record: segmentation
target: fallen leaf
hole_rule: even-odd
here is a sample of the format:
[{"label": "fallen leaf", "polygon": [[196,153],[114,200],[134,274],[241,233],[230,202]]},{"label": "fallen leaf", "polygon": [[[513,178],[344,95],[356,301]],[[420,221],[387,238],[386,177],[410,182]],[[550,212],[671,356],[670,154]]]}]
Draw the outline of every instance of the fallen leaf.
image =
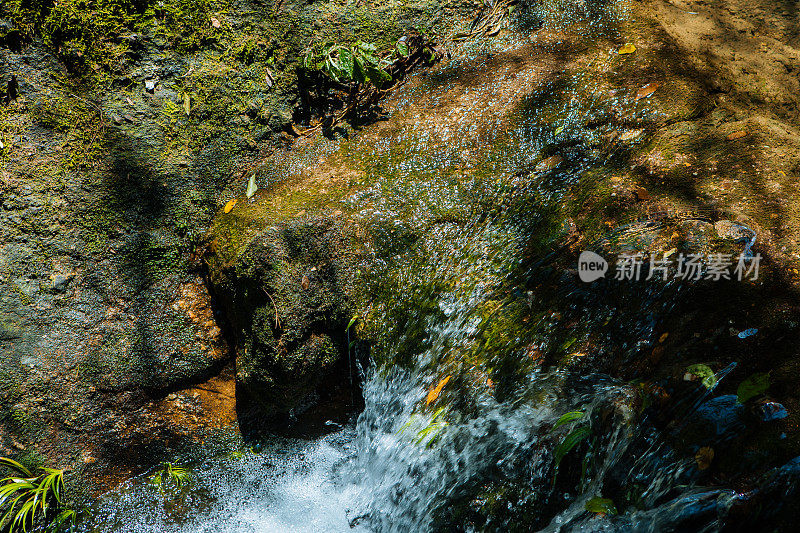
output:
[{"label": "fallen leaf", "polygon": [[638,129],[634,130],[630,130],[623,133],[618,137],[622,141],[628,141],[633,140],[639,137],[644,133],[644,129]]},{"label": "fallen leaf", "polygon": [[433,402],[440,396],[441,392],[444,387],[449,381],[452,377],[449,375],[444,378],[432,389],[428,393],[426,397],[426,405],[429,405]]},{"label": "fallen leaf", "polygon": [[307,290],[308,289],[310,285],[310,281],[308,277],[309,276],[304,275],[301,281],[301,286],[303,290]]},{"label": "fallen leaf", "polygon": [[237,199],[233,199],[229,201],[225,204],[224,211],[225,214],[230,213],[230,212],[234,207],[238,201]]},{"label": "fallen leaf", "polygon": [[595,497],[586,502],[585,507],[586,511],[607,515],[616,515],[618,512],[612,500],[607,498]]},{"label": "fallen leaf", "polygon": [[639,201],[645,201],[650,199],[650,195],[646,189],[640,186],[639,186],[635,188],[633,192],[636,197]]},{"label": "fallen leaf", "polygon": [[246,195],[248,199],[251,198],[257,192],[258,188],[255,181],[255,174],[254,174],[250,177],[246,190]]},{"label": "fallen leaf", "polygon": [[219,20],[214,17],[211,17],[211,23],[213,27],[218,29],[219,28],[221,27],[221,24]]},{"label": "fallen leaf", "polygon": [[714,452],[713,448],[705,446],[699,449],[695,455],[695,459],[697,463],[699,470],[705,470],[709,468],[714,458]]},{"label": "fallen leaf", "polygon": [[684,381],[693,381],[696,379],[701,379],[703,386],[710,390],[714,388],[717,383],[717,379],[712,369],[705,364],[694,364],[687,367],[684,377]]},{"label": "fallen leaf", "polygon": [[737,399],[739,403],[744,403],[750,399],[765,393],[770,384],[769,375],[768,373],[757,373],[750,376],[739,385],[737,389]]},{"label": "fallen leaf", "polygon": [[563,158],[558,155],[554,155],[543,160],[536,165],[535,170],[537,172],[547,172],[556,168],[563,162]]},{"label": "fallen leaf", "polygon": [[631,43],[627,43],[618,50],[618,54],[621,55],[630,54],[636,51],[636,46]]},{"label": "fallen leaf", "polygon": [[126,99],[127,103],[131,106],[134,106],[134,103],[130,97],[126,97]]},{"label": "fallen leaf", "polygon": [[652,363],[656,363],[657,364],[659,362],[663,355],[665,350],[663,346],[657,346],[652,350],[651,354],[651,358],[650,359]]},{"label": "fallen leaf", "polygon": [[189,94],[184,92],[183,95],[183,106],[186,116],[189,116],[191,111],[191,102]]},{"label": "fallen leaf", "polygon": [[265,79],[267,83],[268,87],[272,87],[274,83],[274,78],[272,73],[270,69],[266,67],[265,74]]},{"label": "fallen leaf", "polygon": [[641,87],[638,91],[636,95],[636,101],[643,99],[648,98],[659,88],[661,84],[653,82],[654,83],[649,83]]},{"label": "fallen leaf", "polygon": [[668,332],[664,332],[659,338],[659,343],[663,343],[668,338],[669,334]]},{"label": "fallen leaf", "polygon": [[727,140],[732,141],[732,140],[736,140],[746,136],[747,132],[743,130],[742,130],[731,133],[727,136]]}]

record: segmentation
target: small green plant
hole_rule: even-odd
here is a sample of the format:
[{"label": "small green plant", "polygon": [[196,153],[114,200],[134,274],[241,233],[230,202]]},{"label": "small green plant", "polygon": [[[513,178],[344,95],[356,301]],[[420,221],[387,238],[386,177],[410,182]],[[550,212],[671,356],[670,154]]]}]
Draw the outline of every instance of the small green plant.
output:
[{"label": "small green plant", "polygon": [[[553,481],[554,485],[557,476],[560,463],[567,454],[585,440],[591,436],[591,430],[586,423],[580,423],[585,418],[585,413],[581,411],[570,411],[561,416],[556,422],[551,430],[552,432],[562,426],[571,425],[571,430],[555,447],[553,452],[554,460],[554,469],[555,471]],[[586,467],[586,461],[584,461],[584,472]]]},{"label": "small green plant", "polygon": [[55,532],[73,526],[78,514],[72,509],[66,508],[63,504],[62,498],[64,489],[63,470],[39,467],[36,474],[20,463],[9,458],[1,457],[0,464],[10,470],[12,474],[0,480],[0,507],[3,513],[0,523],[0,530],[11,532],[25,532],[37,525],[42,527],[45,531]]},{"label": "small green plant", "polygon": [[424,424],[422,428],[418,430],[413,438],[414,443],[418,445],[423,445],[427,448],[431,448],[439,438],[447,426],[447,422],[442,418],[446,413],[447,407],[441,407],[435,411],[429,420],[425,421],[423,416],[419,415],[412,415],[408,422],[402,426],[398,434],[402,435],[405,431],[413,426],[419,427]]},{"label": "small green plant", "polygon": [[[326,75],[336,82],[341,83],[368,83],[379,89],[385,83],[393,78],[385,69],[392,64],[391,60],[379,57],[374,44],[358,41],[350,46],[346,46],[330,42],[318,43],[311,46],[305,52],[302,64],[304,68],[310,71],[317,71]],[[405,54],[408,55],[408,47],[404,45]],[[401,52],[396,49],[397,54]]]},{"label": "small green plant", "polygon": [[161,466],[150,478],[151,482],[158,487],[159,491],[163,493],[165,486],[171,485],[175,488],[180,488],[191,480],[191,474],[183,467],[175,465],[169,462],[163,462]]}]

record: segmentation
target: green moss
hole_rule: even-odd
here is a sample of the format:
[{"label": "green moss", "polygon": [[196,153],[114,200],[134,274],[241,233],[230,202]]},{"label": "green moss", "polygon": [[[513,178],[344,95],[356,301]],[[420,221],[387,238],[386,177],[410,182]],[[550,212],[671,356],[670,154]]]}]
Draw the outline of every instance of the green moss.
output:
[{"label": "green moss", "polygon": [[146,0],[30,0],[8,0],[0,9],[0,14],[16,23],[26,38],[40,37],[72,71],[93,82],[102,82],[110,71],[115,70],[129,48],[128,42],[120,38],[127,31],[147,31],[153,35],[165,37],[176,49],[183,51],[193,50],[214,39],[217,32],[210,22],[212,14],[223,10],[227,2],[210,0],[176,0],[161,2]]},{"label": "green moss", "polygon": [[40,469],[46,462],[47,458],[36,450],[26,450],[17,455],[15,459],[29,470],[34,471]]}]

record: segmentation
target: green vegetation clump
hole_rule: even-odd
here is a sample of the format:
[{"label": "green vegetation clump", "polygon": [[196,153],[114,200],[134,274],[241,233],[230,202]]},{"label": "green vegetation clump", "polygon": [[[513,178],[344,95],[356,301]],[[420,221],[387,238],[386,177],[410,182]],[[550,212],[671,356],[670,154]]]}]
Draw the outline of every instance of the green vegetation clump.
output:
[{"label": "green vegetation clump", "polygon": [[150,477],[150,481],[157,487],[159,491],[163,493],[166,487],[171,486],[174,488],[180,488],[191,480],[191,474],[183,467],[175,465],[170,462],[164,462],[154,474]]},{"label": "green vegetation clump", "polygon": [[146,31],[152,35],[163,37],[177,49],[183,51],[197,49],[200,45],[213,38],[214,32],[221,24],[211,14],[224,9],[223,2],[212,0],[175,0],[163,2],[147,0],[10,0],[0,7],[0,16],[10,19],[19,29],[24,39],[30,40],[38,36],[74,72],[86,74],[113,67],[129,49],[131,39],[126,38],[126,32]]},{"label": "green vegetation clump", "polygon": [[0,481],[0,509],[3,513],[0,519],[0,527],[4,531],[14,532],[27,531],[35,526],[41,526],[47,531],[57,531],[65,529],[74,523],[77,517],[76,511],[66,507],[63,502],[64,483],[63,478],[64,470],[41,467],[36,468],[36,473],[19,462],[3,457],[0,461],[0,465],[10,470],[11,474]]},{"label": "green vegetation clump", "polygon": [[[303,59],[303,67],[309,70],[321,72],[337,82],[369,83],[379,88],[393,77],[384,69],[392,64],[391,60],[380,57],[376,52],[376,46],[372,43],[358,41],[350,46],[333,43],[319,43],[308,48]],[[397,50],[401,57],[406,57],[409,53],[408,47],[404,42]]]}]

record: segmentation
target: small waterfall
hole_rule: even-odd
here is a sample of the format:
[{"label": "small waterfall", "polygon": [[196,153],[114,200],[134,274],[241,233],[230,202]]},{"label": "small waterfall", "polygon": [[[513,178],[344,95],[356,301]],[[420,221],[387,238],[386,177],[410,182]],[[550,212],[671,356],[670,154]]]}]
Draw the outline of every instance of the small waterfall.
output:
[{"label": "small waterfall", "polygon": [[[375,256],[368,275],[393,289],[393,303],[413,310],[398,321],[389,307],[373,309],[385,317],[386,340],[377,366],[365,370],[363,412],[349,426],[313,441],[273,438],[258,452],[248,450],[195,465],[195,483],[170,500],[139,478],[105,498],[89,531],[182,532],[382,531],[711,531],[719,529],[728,511],[747,498],[732,488],[705,488],[695,459],[674,444],[687,427],[715,425],[718,440],[735,431],[740,407],[730,395],[715,395],[714,387],[688,386],[665,415],[647,404],[660,395],[659,385],[612,378],[608,367],[630,364],[655,335],[657,319],[675,312],[688,289],[676,283],[645,283],[631,290],[603,281],[584,287],[557,262],[558,251],[547,247],[565,236],[546,217],[567,199],[567,189],[610,162],[617,154],[601,152],[602,133],[585,125],[622,97],[600,100],[595,81],[575,78],[542,81],[534,94],[527,86],[495,96],[491,82],[476,81],[490,69],[458,56],[418,85],[401,90],[395,101],[397,130],[340,145],[344,159],[357,152],[373,185],[350,196],[343,202],[358,212],[360,222],[384,229],[386,241],[413,240],[414,254],[400,246],[389,256]],[[599,8],[609,13],[613,2],[543,2],[524,16],[558,27],[586,16],[585,35],[602,30],[607,19],[592,15]],[[415,120],[424,115],[414,104],[426,100],[425,113],[450,100],[458,73],[471,73],[459,97],[474,98],[474,106],[445,124]],[[767,495],[800,471],[794,463],[773,471],[763,484]],[[537,336],[501,338],[517,324],[514,309],[524,309]],[[509,197],[530,210],[514,212],[512,205],[504,222],[482,204],[502,207]],[[568,349],[580,337],[593,347],[593,353],[573,353]],[[558,172],[530,168],[548,156]],[[441,401],[428,400],[437,383],[446,383]],[[577,359],[575,365],[549,360],[544,353]],[[420,297],[421,287],[436,282],[444,288]],[[491,116],[490,127],[476,127],[476,116]],[[492,52],[514,49],[520,43],[506,41]],[[728,366],[714,375],[718,385],[733,368]],[[304,165],[290,156],[285,166],[295,169]],[[559,146],[558,160],[546,150],[551,144]],[[473,175],[452,177],[463,166]],[[510,119],[497,111],[509,108]]]}]

